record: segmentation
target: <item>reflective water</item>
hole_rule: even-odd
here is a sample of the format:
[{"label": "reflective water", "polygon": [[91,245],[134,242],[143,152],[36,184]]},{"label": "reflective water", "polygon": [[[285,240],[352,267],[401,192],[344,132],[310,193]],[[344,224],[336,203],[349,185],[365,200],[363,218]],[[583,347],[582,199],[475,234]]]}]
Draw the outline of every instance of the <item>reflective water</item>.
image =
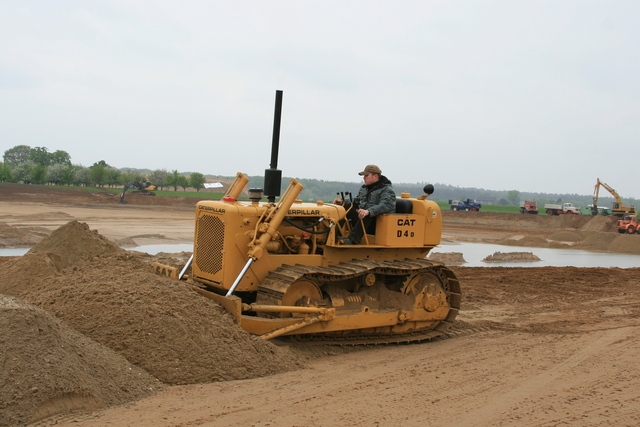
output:
[{"label": "reflective water", "polygon": [[[501,245],[478,243],[462,243],[443,244],[431,251],[435,253],[460,252],[466,262],[462,266],[477,267],[497,266],[518,267],[570,266],[579,267],[605,267],[636,268],[640,267],[640,255],[618,254],[567,249],[555,249],[505,246]],[[539,257],[541,261],[529,262],[506,262],[498,263],[494,262],[488,263],[481,260],[496,252],[530,252]],[[125,249],[144,252],[154,255],[160,252],[175,253],[193,251],[193,244],[181,244],[145,245]],[[0,256],[20,256],[28,252],[29,248],[21,248],[17,249],[0,249]]]},{"label": "reflective water", "polygon": [[28,252],[30,248],[1,248],[0,251],[0,256],[21,256]]},{"label": "reflective water", "polygon": [[[460,252],[466,262],[461,266],[478,267],[496,266],[519,267],[540,267],[549,266],[562,267],[566,266],[583,267],[606,267],[635,268],[640,267],[640,255],[618,254],[568,249],[560,249],[519,247],[478,243],[463,243],[444,244],[432,250],[433,253]],[[541,261],[527,262],[482,262],[483,259],[497,252],[507,253],[512,252],[530,252],[538,257]]]}]

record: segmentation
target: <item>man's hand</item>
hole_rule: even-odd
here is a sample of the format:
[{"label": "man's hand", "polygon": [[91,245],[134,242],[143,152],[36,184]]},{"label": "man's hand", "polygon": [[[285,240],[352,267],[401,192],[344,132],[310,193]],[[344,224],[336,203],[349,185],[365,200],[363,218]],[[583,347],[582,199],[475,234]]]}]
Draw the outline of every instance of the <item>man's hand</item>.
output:
[{"label": "man's hand", "polygon": [[357,212],[359,218],[362,219],[369,215],[370,213],[368,210],[364,209],[358,209]]},{"label": "man's hand", "polygon": [[335,198],[333,203],[337,205],[341,205],[343,204],[343,200],[339,198]]}]

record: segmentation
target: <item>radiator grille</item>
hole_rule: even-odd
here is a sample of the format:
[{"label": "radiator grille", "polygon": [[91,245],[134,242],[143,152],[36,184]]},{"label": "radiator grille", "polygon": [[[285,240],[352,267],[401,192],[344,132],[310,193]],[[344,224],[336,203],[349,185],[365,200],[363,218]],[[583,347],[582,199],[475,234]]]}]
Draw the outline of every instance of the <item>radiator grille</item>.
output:
[{"label": "radiator grille", "polygon": [[211,274],[215,274],[221,271],[223,263],[224,233],[224,223],[219,217],[212,215],[203,215],[198,222],[198,229],[197,234],[195,263],[201,271]]}]

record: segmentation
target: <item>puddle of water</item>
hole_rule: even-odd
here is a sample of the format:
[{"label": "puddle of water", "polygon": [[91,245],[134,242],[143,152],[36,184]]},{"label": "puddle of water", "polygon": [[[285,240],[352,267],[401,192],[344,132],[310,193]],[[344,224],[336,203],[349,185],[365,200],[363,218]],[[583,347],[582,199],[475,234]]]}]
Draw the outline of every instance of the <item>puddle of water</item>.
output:
[{"label": "puddle of water", "polygon": [[[518,267],[544,267],[548,266],[563,267],[567,266],[582,267],[597,267],[640,268],[640,255],[618,254],[567,249],[559,249],[520,247],[478,243],[467,243],[463,242],[441,245],[431,251],[434,253],[461,252],[466,263],[461,266],[476,267],[490,267],[495,266]],[[154,255],[160,252],[172,253],[187,252],[193,252],[193,244],[175,244],[145,245],[125,248],[125,249],[143,252]],[[482,262],[483,259],[497,252],[530,252],[539,257],[541,261],[527,262]],[[28,252],[29,248],[19,248],[15,249],[0,249],[0,256],[21,256]]]},{"label": "puddle of water", "polygon": [[[461,266],[476,267],[505,266],[510,267],[544,267],[548,266],[561,267],[569,266],[578,267],[603,267],[636,268],[640,267],[640,255],[622,254],[566,249],[519,247],[491,244],[461,242],[457,243],[441,245],[430,252],[435,253],[460,252],[466,262]],[[482,262],[483,259],[497,252],[507,253],[512,252],[530,252],[538,257],[541,261],[525,262]]]},{"label": "puddle of water", "polygon": [[30,249],[31,248],[1,248],[0,251],[0,256],[21,256],[27,253]]}]

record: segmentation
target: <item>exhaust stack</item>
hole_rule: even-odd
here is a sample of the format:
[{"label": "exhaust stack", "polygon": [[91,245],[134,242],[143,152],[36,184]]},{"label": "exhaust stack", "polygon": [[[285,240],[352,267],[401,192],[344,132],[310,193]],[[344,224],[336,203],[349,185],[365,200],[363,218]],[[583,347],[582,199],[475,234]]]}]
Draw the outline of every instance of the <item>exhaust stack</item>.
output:
[{"label": "exhaust stack", "polygon": [[280,196],[281,186],[282,171],[277,169],[280,131],[280,130],[283,90],[277,90],[276,95],[272,144],[271,159],[270,168],[265,170],[264,187],[265,195],[270,203],[274,203],[276,197]]}]

